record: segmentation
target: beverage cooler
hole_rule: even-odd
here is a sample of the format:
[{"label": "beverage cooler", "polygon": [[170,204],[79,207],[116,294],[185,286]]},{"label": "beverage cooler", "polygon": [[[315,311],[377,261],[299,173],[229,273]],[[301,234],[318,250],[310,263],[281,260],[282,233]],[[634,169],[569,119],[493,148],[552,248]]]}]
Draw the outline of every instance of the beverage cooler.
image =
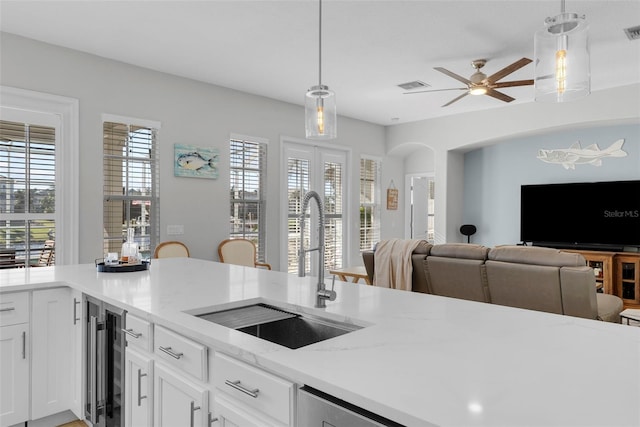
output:
[{"label": "beverage cooler", "polygon": [[121,309],[89,296],[84,296],[86,329],[85,374],[86,381],[85,398],[85,418],[96,427],[124,427],[124,412],[122,406],[124,401],[125,367],[125,341],[122,331],[125,311]]}]

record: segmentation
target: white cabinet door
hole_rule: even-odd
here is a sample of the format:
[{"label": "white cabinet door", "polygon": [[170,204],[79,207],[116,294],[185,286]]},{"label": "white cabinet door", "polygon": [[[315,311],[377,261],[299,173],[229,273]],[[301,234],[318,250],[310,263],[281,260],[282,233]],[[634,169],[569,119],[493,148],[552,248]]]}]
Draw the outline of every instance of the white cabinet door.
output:
[{"label": "white cabinet door", "polygon": [[241,407],[238,403],[225,397],[223,393],[216,393],[215,400],[215,410],[219,420],[221,427],[260,427],[271,426],[271,424],[267,423],[264,416],[262,416],[256,411],[245,407]]},{"label": "white cabinet door", "polygon": [[175,374],[172,369],[166,367],[159,363],[154,366],[154,427],[174,427],[178,426],[185,427],[206,427],[208,410],[208,390],[201,385],[186,379],[184,373]]},{"label": "white cabinet door", "polygon": [[0,426],[3,427],[27,421],[29,416],[28,412],[29,392],[29,357],[28,353],[29,333],[29,323],[0,327]]},{"label": "white cabinet door", "polygon": [[73,323],[71,308],[71,290],[67,287],[35,291],[32,295],[32,370],[31,381],[32,385],[31,418],[36,419],[57,413],[69,409],[71,402],[70,394],[71,384],[72,337]]},{"label": "white cabinet door", "polygon": [[134,350],[126,348],[125,387],[125,427],[153,427],[153,363],[150,357],[144,355]]}]

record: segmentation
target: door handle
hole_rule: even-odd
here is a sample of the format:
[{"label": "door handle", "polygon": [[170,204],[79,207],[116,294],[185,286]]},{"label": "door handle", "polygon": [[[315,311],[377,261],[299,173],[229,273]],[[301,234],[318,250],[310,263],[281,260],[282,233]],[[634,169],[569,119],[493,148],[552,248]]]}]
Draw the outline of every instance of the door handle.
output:
[{"label": "door handle", "polygon": [[26,331],[23,331],[22,334],[22,358],[25,359],[26,359]]},{"label": "door handle", "polygon": [[147,397],[146,395],[144,396],[141,395],[141,387],[142,377],[148,376],[147,375],[145,372],[144,375],[141,371],[141,369],[138,369],[138,380],[137,378],[138,384],[138,399],[137,397],[138,403],[138,405],[140,408],[142,399],[148,398]]},{"label": "door handle", "polygon": [[73,324],[76,325],[78,320],[79,322],[81,319],[77,317],[77,308],[80,303],[76,298],[74,298],[74,302],[73,317]]},{"label": "door handle", "polygon": [[195,416],[194,414],[196,410],[200,410],[201,409],[200,406],[195,406],[195,402],[193,401],[191,401],[190,406],[190,427],[194,427]]},{"label": "door handle", "polygon": [[90,407],[90,420],[93,425],[97,425],[97,338],[98,322],[96,316],[91,316],[90,319],[90,344],[89,342],[90,350],[90,386],[91,394]]}]

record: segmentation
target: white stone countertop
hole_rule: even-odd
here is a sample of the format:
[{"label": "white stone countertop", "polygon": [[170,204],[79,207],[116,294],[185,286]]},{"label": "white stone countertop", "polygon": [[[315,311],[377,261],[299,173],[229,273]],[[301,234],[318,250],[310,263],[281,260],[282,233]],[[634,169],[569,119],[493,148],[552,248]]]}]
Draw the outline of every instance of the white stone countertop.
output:
[{"label": "white stone countertop", "polygon": [[[23,269],[0,270],[0,293],[67,285],[198,340],[214,349],[250,362],[301,384],[306,384],[407,426],[640,426],[640,328],[499,306],[336,281],[337,298],[324,309],[314,309],[316,277],[301,278],[285,273],[242,267],[195,259],[175,258],[153,260],[148,271],[128,273],[98,273],[92,264]],[[328,340],[293,350],[206,321],[183,312],[204,307],[227,307],[244,305],[247,301],[262,302],[367,326],[362,329]]]}]

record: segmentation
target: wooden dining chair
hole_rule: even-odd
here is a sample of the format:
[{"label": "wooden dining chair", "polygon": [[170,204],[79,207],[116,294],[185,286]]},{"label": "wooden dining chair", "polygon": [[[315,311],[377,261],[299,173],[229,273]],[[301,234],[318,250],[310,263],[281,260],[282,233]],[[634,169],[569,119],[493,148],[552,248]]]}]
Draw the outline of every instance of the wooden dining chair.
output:
[{"label": "wooden dining chair", "polygon": [[179,241],[166,241],[157,245],[154,252],[153,258],[161,258],[184,257],[190,257],[190,253],[188,247],[183,243]]},{"label": "wooden dining chair", "polygon": [[221,242],[218,247],[218,254],[221,262],[252,267],[262,267],[270,270],[272,269],[270,264],[257,261],[257,250],[254,242],[250,240],[241,238],[235,239],[227,239]]}]

